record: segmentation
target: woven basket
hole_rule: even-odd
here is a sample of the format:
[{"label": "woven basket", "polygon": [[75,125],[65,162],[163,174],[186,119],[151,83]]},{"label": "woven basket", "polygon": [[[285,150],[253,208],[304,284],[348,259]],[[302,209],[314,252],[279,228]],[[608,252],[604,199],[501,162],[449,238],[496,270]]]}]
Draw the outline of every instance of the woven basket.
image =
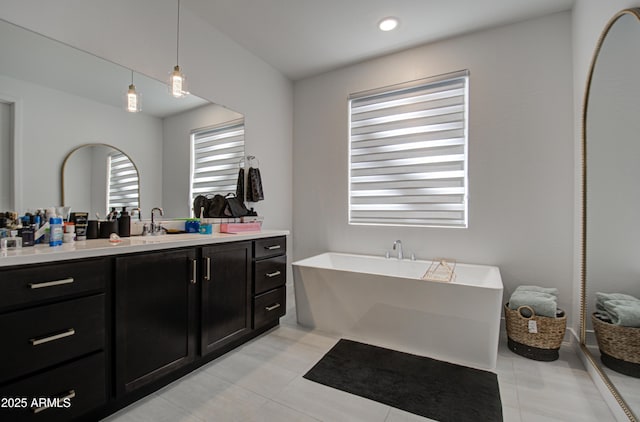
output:
[{"label": "woven basket", "polygon": [[599,349],[600,349],[602,362],[607,366],[616,371],[628,375],[640,378],[640,328],[626,327],[605,322],[596,317],[595,312],[592,316],[592,321]]},{"label": "woven basket", "polygon": [[[507,302],[504,307],[509,349],[515,353],[533,360],[546,361],[558,360],[559,355],[558,351],[565,335],[567,318],[565,313],[560,317],[553,318],[549,317],[537,316],[531,307],[526,306],[522,306],[515,310],[510,309]],[[537,333],[529,333],[529,321],[536,321]],[[525,317],[519,312],[523,309],[528,309],[532,317]]]}]

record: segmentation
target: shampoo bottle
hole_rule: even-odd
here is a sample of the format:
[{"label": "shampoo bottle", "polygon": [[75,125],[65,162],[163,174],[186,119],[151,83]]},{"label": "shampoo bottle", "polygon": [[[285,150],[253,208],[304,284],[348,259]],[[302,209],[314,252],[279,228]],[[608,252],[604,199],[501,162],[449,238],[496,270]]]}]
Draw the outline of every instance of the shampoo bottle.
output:
[{"label": "shampoo bottle", "polygon": [[130,224],[131,218],[128,212],[124,206],[118,219],[118,225],[119,233],[120,237],[130,237]]}]

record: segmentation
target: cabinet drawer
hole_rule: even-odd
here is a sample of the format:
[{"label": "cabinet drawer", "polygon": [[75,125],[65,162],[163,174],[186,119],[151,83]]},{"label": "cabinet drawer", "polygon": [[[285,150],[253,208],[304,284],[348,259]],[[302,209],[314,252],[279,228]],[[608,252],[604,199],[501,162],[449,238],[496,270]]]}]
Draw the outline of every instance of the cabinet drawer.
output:
[{"label": "cabinet drawer", "polygon": [[0,270],[0,277],[2,281],[0,285],[0,309],[20,305],[29,304],[44,300],[53,299],[70,295],[104,289],[106,281],[110,276],[110,259],[91,259],[80,261],[73,261],[51,264],[35,265],[24,268],[17,268],[5,270]]},{"label": "cabinet drawer", "polygon": [[286,289],[284,286],[274,290],[255,297],[254,302],[254,328],[258,328],[271,322],[279,318],[285,314],[286,310]]},{"label": "cabinet drawer", "polygon": [[279,237],[260,239],[254,241],[254,258],[259,259],[266,258],[274,256],[282,255],[286,253],[286,237],[282,236],[284,237]]},{"label": "cabinet drawer", "polygon": [[255,289],[254,294],[259,294],[280,286],[284,285],[286,281],[286,255],[280,256],[255,262],[254,267]]},{"label": "cabinet drawer", "polygon": [[105,336],[105,319],[104,315],[105,299],[104,294],[92,296],[0,315],[0,333],[2,333],[2,349],[3,359],[0,359],[0,382],[5,382],[18,376],[36,371],[104,348]]},{"label": "cabinet drawer", "polygon": [[[18,408],[0,408],[0,420],[9,421],[68,421],[78,417],[106,403],[106,392],[105,359],[104,354],[100,352],[15,383],[6,386],[0,389],[0,400],[13,400],[15,405],[18,398]],[[46,407],[44,402],[38,403],[39,399],[53,399],[48,402],[53,407]]]}]

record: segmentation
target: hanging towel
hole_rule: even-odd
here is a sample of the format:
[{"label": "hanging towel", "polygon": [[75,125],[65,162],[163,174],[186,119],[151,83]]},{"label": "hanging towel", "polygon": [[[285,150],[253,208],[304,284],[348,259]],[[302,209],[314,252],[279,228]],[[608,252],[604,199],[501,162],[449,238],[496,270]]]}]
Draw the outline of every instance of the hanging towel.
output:
[{"label": "hanging towel", "polygon": [[240,168],[239,170],[236,189],[236,197],[241,199],[244,198],[244,194],[245,190],[244,185],[244,168]]},{"label": "hanging towel", "polygon": [[248,171],[248,186],[246,200],[249,202],[257,202],[264,199],[263,188],[260,172],[258,168],[250,167]]}]

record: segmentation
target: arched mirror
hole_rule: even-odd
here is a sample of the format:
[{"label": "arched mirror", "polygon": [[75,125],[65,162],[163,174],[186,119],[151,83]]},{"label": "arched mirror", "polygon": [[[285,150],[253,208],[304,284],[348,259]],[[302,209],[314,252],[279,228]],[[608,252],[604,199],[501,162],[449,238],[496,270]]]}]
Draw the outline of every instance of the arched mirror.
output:
[{"label": "arched mirror", "polygon": [[123,207],[133,208],[140,207],[140,181],[138,169],[129,156],[121,150],[110,145],[97,143],[83,145],[74,149],[68,154],[63,162],[61,179],[62,205],[71,207],[72,211],[89,212],[92,219],[97,213],[103,217],[113,206],[119,210]]},{"label": "arched mirror", "polygon": [[596,49],[588,78],[583,114],[584,187],[583,192],[583,264],[581,318],[581,334],[582,348],[596,368],[629,419],[635,421],[640,413],[640,321],[634,321],[635,306],[634,301],[621,294],[640,299],[640,125],[640,53],[640,9],[628,9],[619,13],[611,19],[605,28]]}]

